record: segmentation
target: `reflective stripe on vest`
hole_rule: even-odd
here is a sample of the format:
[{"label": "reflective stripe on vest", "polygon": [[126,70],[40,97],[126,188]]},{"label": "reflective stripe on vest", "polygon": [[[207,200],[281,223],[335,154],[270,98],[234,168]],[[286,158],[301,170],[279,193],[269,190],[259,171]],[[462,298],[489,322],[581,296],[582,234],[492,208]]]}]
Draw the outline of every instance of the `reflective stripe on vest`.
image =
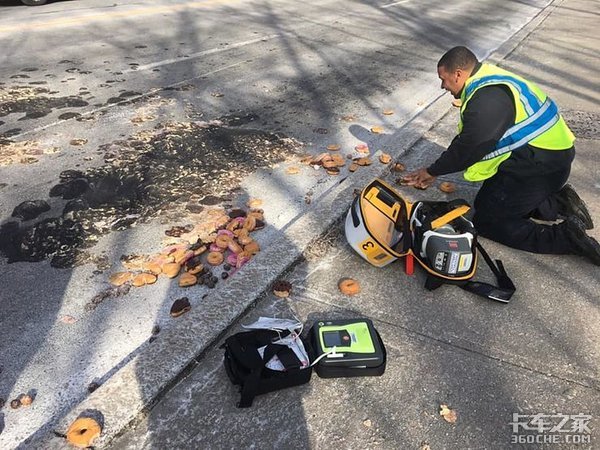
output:
[{"label": "reflective stripe on vest", "polygon": [[509,158],[513,150],[517,150],[529,144],[542,151],[565,150],[572,147],[575,137],[560,115],[556,104],[536,85],[510,72],[495,66],[483,63],[477,72],[468,79],[461,94],[462,104],[458,130],[461,134],[463,125],[462,118],[469,101],[478,89],[491,85],[502,85],[508,87],[514,101],[515,111],[515,122],[498,141],[492,150],[479,161],[468,167],[464,174],[464,178],[470,181],[481,181],[491,177],[497,172],[500,165]]},{"label": "reflective stripe on vest", "polygon": [[542,134],[553,126],[560,118],[557,105],[551,99],[547,98],[541,108],[534,114],[525,120],[508,129],[498,142],[494,151],[486,155],[482,160],[488,160],[521,147]]},{"label": "reflective stripe on vest", "polygon": [[528,118],[514,125],[508,129],[496,144],[495,150],[486,155],[482,160],[489,160],[523,146],[529,142],[542,134],[553,126],[560,118],[557,105],[549,98],[542,102],[531,90],[524,82],[515,78],[503,75],[492,75],[480,78],[469,84],[466,89],[466,98],[470,98],[476,89],[489,85],[498,84],[509,84],[515,88],[519,93],[519,100],[527,113]]}]

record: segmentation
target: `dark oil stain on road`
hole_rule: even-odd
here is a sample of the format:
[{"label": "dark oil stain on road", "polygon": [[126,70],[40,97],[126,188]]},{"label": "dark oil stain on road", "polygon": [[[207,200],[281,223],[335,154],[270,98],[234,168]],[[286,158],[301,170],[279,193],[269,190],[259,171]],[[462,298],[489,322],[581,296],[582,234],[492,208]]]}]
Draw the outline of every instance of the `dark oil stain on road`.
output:
[{"label": "dark oil stain on road", "polygon": [[[65,208],[60,216],[26,222],[11,220],[0,227],[0,251],[10,262],[23,261],[39,261],[50,258],[53,267],[73,267],[87,261],[89,256],[83,249],[93,246],[101,236],[115,230],[122,230],[160,216],[178,222],[189,220],[190,206],[216,204],[237,191],[244,176],[258,169],[268,167],[298,153],[301,146],[297,141],[283,136],[255,129],[239,128],[238,125],[251,122],[258,117],[252,115],[242,116],[230,116],[214,122],[179,122],[160,125],[154,130],[139,132],[126,140],[114,141],[99,148],[104,154],[105,165],[84,170],[65,170],[60,175],[60,182],[51,188],[48,196],[62,199]],[[36,199],[36,207],[42,212],[44,203]],[[28,202],[27,217],[31,217],[34,210]]]},{"label": "dark oil stain on road", "polygon": [[68,120],[73,118],[77,118],[81,117],[81,114],[79,113],[71,112],[67,112],[62,114],[57,117],[61,120]]},{"label": "dark oil stain on road", "polygon": [[140,97],[142,94],[139,92],[130,91],[127,91],[120,93],[118,97],[112,97],[108,99],[107,98],[106,105],[120,103],[129,98],[134,97]]},{"label": "dark oil stain on road", "polygon": [[13,86],[0,86],[0,118],[15,113],[25,113],[19,120],[25,120],[43,117],[49,114],[55,109],[60,109],[69,107],[78,108],[87,106],[89,103],[77,95],[61,97],[49,97],[56,92],[45,88],[17,85]]}]

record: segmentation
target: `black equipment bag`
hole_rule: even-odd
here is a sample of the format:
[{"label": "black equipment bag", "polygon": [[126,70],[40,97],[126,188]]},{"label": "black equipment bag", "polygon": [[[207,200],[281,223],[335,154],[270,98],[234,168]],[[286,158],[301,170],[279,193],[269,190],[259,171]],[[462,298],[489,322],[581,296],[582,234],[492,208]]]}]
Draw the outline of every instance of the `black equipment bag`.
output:
[{"label": "black equipment bag", "polygon": [[[348,242],[361,257],[376,267],[383,267],[402,257],[414,258],[427,273],[426,289],[433,290],[444,284],[453,284],[477,295],[503,303],[508,303],[516,289],[500,260],[493,260],[478,242],[475,228],[465,215],[471,206],[464,200],[409,202],[384,181],[376,179],[365,187],[359,196],[355,197],[345,222],[345,232]],[[473,280],[477,267],[478,254],[482,257],[496,278],[496,285]]]},{"label": "black equipment bag", "polygon": [[[288,331],[279,333],[275,331],[263,329],[257,329],[238,333],[227,338],[221,348],[224,348],[224,365],[228,376],[233,384],[240,386],[241,399],[237,406],[241,408],[250,407],[255,396],[290,387],[301,385],[309,382],[312,374],[312,367],[301,368],[301,362],[292,349],[285,345],[272,343],[277,340],[288,335]],[[285,368],[285,371],[272,370],[264,365],[276,355]],[[265,345],[264,359],[257,350]],[[302,341],[309,355],[311,354],[308,342]]]},{"label": "black equipment bag", "polygon": [[[428,260],[427,256],[419,252],[423,243],[423,239],[427,232],[431,230],[433,220],[456,211],[461,207],[469,207],[468,203],[462,198],[447,202],[417,202],[412,207],[412,215],[411,220],[419,224],[412,223],[413,239],[413,251],[417,260],[428,272],[425,287],[429,290],[434,290],[444,284],[455,284],[465,290],[480,296],[503,303],[508,303],[516,289],[505,269],[501,260],[493,260],[478,240],[477,233],[472,223],[462,215],[458,215],[447,223],[458,232],[469,233],[472,237],[471,249],[473,256],[473,264],[466,270],[467,278],[457,276],[454,280],[452,276],[437,274],[434,267],[434,261]],[[472,279],[477,268],[477,251],[484,260],[496,278],[496,285]]]}]

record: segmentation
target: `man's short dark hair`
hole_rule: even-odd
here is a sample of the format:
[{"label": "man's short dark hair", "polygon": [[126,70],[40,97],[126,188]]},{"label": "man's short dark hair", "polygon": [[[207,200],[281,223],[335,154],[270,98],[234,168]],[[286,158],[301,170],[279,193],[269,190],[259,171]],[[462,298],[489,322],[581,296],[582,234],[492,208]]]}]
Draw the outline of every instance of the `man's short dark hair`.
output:
[{"label": "man's short dark hair", "polygon": [[460,69],[468,69],[473,67],[478,64],[478,59],[472,51],[463,46],[456,46],[449,50],[442,56],[437,65],[437,67],[443,67],[450,72]]}]

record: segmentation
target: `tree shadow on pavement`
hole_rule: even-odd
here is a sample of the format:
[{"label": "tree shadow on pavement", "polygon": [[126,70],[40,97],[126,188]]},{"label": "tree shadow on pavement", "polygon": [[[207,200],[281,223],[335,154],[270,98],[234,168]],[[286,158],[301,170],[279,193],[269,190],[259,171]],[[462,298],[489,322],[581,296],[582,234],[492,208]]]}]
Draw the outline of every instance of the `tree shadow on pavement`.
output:
[{"label": "tree shadow on pavement", "polygon": [[[254,113],[258,118],[254,123],[241,126],[245,129],[256,127],[270,132],[278,130],[307,143],[311,153],[322,151],[323,141],[350,134],[367,137],[361,124],[349,127],[339,119],[348,112],[370,121],[387,96],[416,80],[435,78],[433,69],[440,50],[459,37],[456,29],[471,29],[472,39],[486,31],[487,25],[468,15],[440,22],[431,34],[428,21],[416,21],[414,13],[385,13],[391,22],[377,26],[380,10],[369,15],[354,29],[346,22],[333,24],[338,27],[335,36],[319,35],[323,11],[289,19],[269,2],[260,2],[251,13],[235,7],[180,13],[173,33],[166,36],[140,22],[127,24],[147,41],[154,37],[158,48],[170,48],[174,54],[180,42],[186,41],[189,54],[208,53],[159,68],[127,74],[131,80],[142,81],[142,94],[157,88],[171,87],[159,95],[173,99],[181,117],[212,120],[228,114]],[[165,330],[160,333],[184,345],[195,346],[184,334],[189,318],[171,323],[167,315],[173,298],[183,292],[167,282],[153,288],[151,307],[141,291],[127,297],[127,302],[107,301],[81,319],[79,325],[70,331],[68,351],[53,325],[63,312],[77,315],[102,282],[95,280],[83,289],[81,283],[71,287],[71,273],[65,272],[54,277],[48,301],[34,270],[27,270],[26,283],[39,289],[39,314],[45,316],[42,327],[28,317],[33,311],[23,309],[15,299],[10,305],[11,315],[2,317],[8,323],[35,324],[34,340],[11,344],[15,363],[2,389],[10,392],[32,364],[40,366],[35,355],[49,345],[47,355],[60,350],[64,356],[63,373],[55,377],[61,384],[68,383],[69,398],[47,422],[52,426],[63,411],[87,395],[85,388],[90,378],[105,379],[130,360],[136,364],[138,386],[128,386],[124,395],[139,396],[150,404],[156,393],[152,377],[144,366],[151,367],[152,352],[141,352],[156,324]],[[308,445],[311,441],[307,410],[303,412],[302,396],[311,394],[309,386],[283,392],[258,400],[261,410],[238,412],[228,400],[235,397],[233,388],[225,386],[217,352],[213,351],[205,362],[213,369],[194,371],[187,386],[184,378],[177,387],[188,397],[180,404],[181,397],[165,400],[164,411],[155,406],[148,422],[148,430],[158,429],[166,416],[176,424],[172,429],[184,447],[188,438],[203,442],[216,432],[226,442],[238,428],[242,436],[246,420],[257,426],[250,431],[258,442],[265,427],[289,424],[283,413],[286,405],[293,404],[293,433],[284,442]],[[502,338],[511,341],[513,329],[505,330],[511,315],[468,300],[456,309],[453,295],[445,292],[443,301],[432,295],[424,295],[425,308],[415,310],[412,302],[397,304],[392,314],[401,315],[404,330],[455,348],[464,346],[469,353],[484,352],[490,342],[495,348],[491,359],[510,358],[520,351],[506,348]],[[156,250],[150,242],[164,231],[154,224],[135,233],[110,235],[108,257],[116,264],[121,254],[141,249]],[[231,48],[233,66],[222,57],[223,53],[209,53],[231,41],[246,41],[251,27],[279,37],[260,41],[258,55]],[[198,292],[192,298],[196,318],[226,329],[229,323],[224,310],[213,311],[212,295],[203,300]],[[133,58],[134,51],[126,35],[107,36],[102,26],[91,26],[87,31],[99,42],[106,42],[117,57]],[[498,394],[507,410],[519,408],[509,386],[491,365],[476,376],[498,383]],[[111,107],[105,97],[97,108],[104,108],[110,127],[128,116],[126,103]],[[460,378],[450,379],[442,392],[428,398],[430,409],[434,398],[444,402],[462,389]],[[277,174],[275,189],[302,198],[305,192],[293,187],[290,178]],[[202,405],[200,413],[190,410],[186,422],[191,429],[180,430],[176,417],[192,403]],[[346,385],[336,382],[345,400],[368,381],[353,381]],[[561,335],[565,364],[577,344],[577,338]],[[101,97],[118,96],[125,84],[96,90]],[[166,372],[182,366],[191,369],[196,363],[189,361],[162,362]],[[407,101],[398,107],[398,118],[409,116],[418,106]],[[374,392],[371,412],[386,409],[386,398]],[[485,418],[473,416],[472,423],[493,434],[493,427]],[[426,369],[441,374],[446,368],[433,357]],[[237,318],[246,308],[224,303],[225,296],[216,307],[231,308]],[[170,120],[168,105],[159,107],[158,122]],[[472,332],[472,315],[478,315],[486,327]],[[14,265],[6,273],[23,282],[24,274]],[[134,339],[133,351],[114,350],[121,343]],[[416,148],[433,154],[441,149],[423,142]],[[86,372],[86,367],[100,360],[103,373]],[[168,437],[149,435],[149,446]],[[257,156],[250,151],[238,149],[252,162]],[[183,80],[193,88],[173,90]],[[539,335],[545,332],[542,321],[534,327]],[[431,330],[443,330],[443,337],[431,337]],[[396,351],[397,357],[406,356],[408,347]],[[215,415],[211,417],[211,405],[220,404]],[[101,73],[95,73],[95,83],[104,81]],[[266,81],[261,69],[272,68]],[[203,428],[199,434],[189,433],[198,425]],[[379,313],[371,304],[364,312]],[[541,303],[538,315],[551,305]],[[344,13],[338,19],[349,20],[351,13]],[[381,418],[392,429],[393,419]],[[13,329],[8,337],[19,335],[21,331]],[[108,331],[116,322],[119,332]],[[412,90],[404,98],[421,94]],[[43,263],[36,263],[36,269],[46,269]],[[203,355],[193,356],[204,365]],[[295,30],[300,21],[307,28]],[[17,298],[32,294],[23,290]],[[375,36],[366,36],[366,30],[374,31]],[[381,320],[390,327],[389,316]],[[332,406],[343,407],[338,399]],[[493,246],[501,254],[511,254]],[[135,329],[135,339],[127,333]],[[528,353],[520,361],[528,362]]]}]

